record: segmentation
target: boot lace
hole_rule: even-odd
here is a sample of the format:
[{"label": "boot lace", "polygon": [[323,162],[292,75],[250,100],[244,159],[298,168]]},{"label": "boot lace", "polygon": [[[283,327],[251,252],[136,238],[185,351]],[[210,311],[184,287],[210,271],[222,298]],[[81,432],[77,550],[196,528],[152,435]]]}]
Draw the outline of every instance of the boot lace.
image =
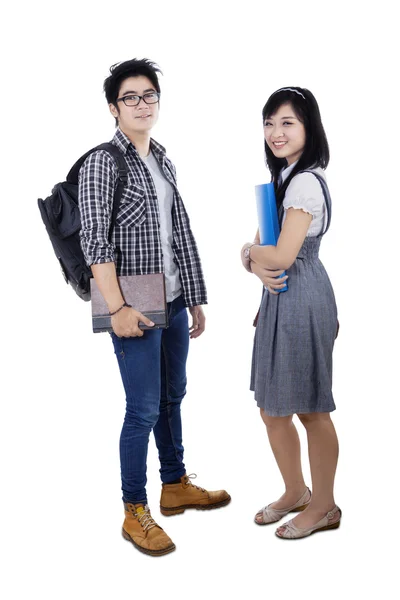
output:
[{"label": "boot lace", "polygon": [[198,474],[192,473],[188,475],[187,476],[187,484],[190,485],[203,492],[205,492],[207,491],[203,488],[196,485],[191,482],[192,479],[196,479]]},{"label": "boot lace", "polygon": [[154,520],[150,513],[150,509],[149,509],[148,505],[145,505],[143,511],[139,512],[135,512],[135,515],[142,527],[144,531],[150,530],[152,528],[157,526],[157,524]]}]

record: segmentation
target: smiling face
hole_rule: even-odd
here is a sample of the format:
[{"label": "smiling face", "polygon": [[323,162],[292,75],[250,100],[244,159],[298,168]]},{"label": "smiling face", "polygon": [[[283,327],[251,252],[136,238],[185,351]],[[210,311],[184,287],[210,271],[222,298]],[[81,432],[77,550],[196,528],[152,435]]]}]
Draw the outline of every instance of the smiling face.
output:
[{"label": "smiling face", "polygon": [[289,166],[299,159],[304,149],[306,141],[306,132],[303,124],[296,115],[291,104],[282,104],[276,113],[264,121],[264,136],[268,146],[276,157],[287,160]]},{"label": "smiling face", "polygon": [[148,101],[152,102],[156,99],[154,95],[157,92],[150,80],[146,76],[128,77],[123,81],[119,90],[117,103],[118,109],[112,104],[109,105],[111,114],[118,119],[118,123],[121,130],[128,135],[148,133],[158,120],[159,106],[159,102],[147,104],[141,97],[139,104],[135,106],[126,106],[123,100],[124,97],[130,104],[136,100],[132,96],[145,96]]}]

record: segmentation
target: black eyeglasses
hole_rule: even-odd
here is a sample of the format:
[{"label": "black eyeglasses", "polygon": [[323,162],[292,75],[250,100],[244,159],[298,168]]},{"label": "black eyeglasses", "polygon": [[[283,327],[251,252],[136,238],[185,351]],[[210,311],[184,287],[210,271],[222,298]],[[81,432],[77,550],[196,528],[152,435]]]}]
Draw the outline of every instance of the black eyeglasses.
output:
[{"label": "black eyeglasses", "polygon": [[117,99],[117,102],[123,101],[125,105],[130,107],[139,105],[141,98],[147,104],[154,104],[159,102],[160,94],[156,92],[149,92],[142,96],[136,95],[128,95]]}]

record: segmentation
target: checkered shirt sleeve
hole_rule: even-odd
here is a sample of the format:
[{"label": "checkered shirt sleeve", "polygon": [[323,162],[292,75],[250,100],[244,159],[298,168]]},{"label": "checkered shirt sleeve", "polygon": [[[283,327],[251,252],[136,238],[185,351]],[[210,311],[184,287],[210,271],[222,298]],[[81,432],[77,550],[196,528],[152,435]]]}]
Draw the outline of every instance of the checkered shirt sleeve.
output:
[{"label": "checkered shirt sleeve", "polygon": [[109,234],[115,185],[117,176],[115,162],[107,151],[100,150],[93,153],[87,158],[80,171],[79,178],[79,204],[81,219],[81,225],[80,238],[82,250],[87,264],[91,265],[115,261],[115,245],[109,241]]}]

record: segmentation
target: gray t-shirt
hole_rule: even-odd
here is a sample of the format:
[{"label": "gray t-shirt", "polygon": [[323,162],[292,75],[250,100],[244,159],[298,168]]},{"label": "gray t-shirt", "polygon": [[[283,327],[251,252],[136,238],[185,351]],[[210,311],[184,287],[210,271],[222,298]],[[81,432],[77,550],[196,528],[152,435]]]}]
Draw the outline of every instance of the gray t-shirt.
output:
[{"label": "gray t-shirt", "polygon": [[160,234],[164,265],[166,288],[167,302],[171,302],[181,294],[181,285],[178,266],[175,264],[172,246],[173,241],[172,220],[172,211],[174,190],[163,174],[153,153],[151,151],[148,156],[142,159],[145,163],[151,174],[155,185],[159,206],[160,222]]}]

